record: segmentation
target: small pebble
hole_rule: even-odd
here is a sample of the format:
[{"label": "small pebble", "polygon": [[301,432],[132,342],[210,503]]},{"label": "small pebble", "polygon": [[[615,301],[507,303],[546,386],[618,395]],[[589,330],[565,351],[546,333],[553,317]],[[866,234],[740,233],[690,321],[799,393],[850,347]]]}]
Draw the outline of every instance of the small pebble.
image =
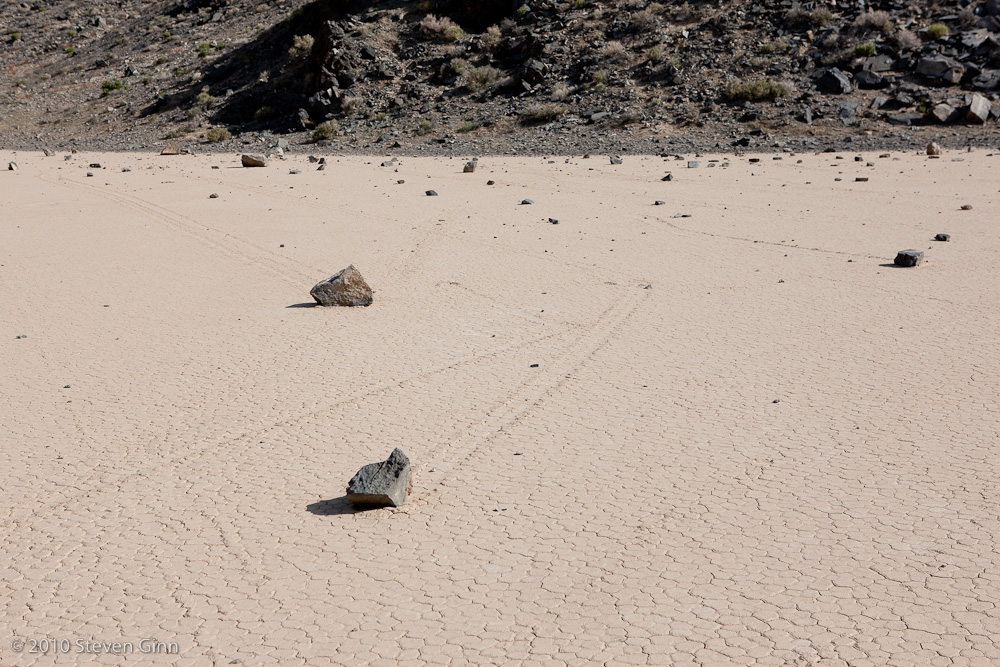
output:
[{"label": "small pebble", "polygon": [[427,190],[425,194],[427,195],[425,196],[438,196],[438,194],[436,191],[432,190]]},{"label": "small pebble", "polygon": [[495,181],[493,180],[488,180],[486,184],[491,186],[495,184]]},{"label": "small pebble", "polygon": [[539,367],[539,364],[535,363],[534,364],[530,364],[531,369],[532,368],[536,368]]},{"label": "small pebble", "polygon": [[219,196],[217,193],[213,193],[209,195],[209,198],[216,199],[214,198],[219,198]]},{"label": "small pebble", "polygon": [[970,204],[964,204],[961,206],[961,210],[965,211],[974,209],[972,208],[974,207]]},{"label": "small pebble", "polygon": [[521,201],[521,205],[529,205],[534,204],[534,201],[530,199],[524,199]]}]

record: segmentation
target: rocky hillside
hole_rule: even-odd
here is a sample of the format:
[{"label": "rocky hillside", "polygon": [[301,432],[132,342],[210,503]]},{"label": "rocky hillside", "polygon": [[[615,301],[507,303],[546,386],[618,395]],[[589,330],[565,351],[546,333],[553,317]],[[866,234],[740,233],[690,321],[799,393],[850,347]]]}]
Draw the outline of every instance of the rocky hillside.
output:
[{"label": "rocky hillside", "polygon": [[283,132],[291,142],[328,141],[346,151],[439,150],[468,145],[484,151],[656,150],[658,143],[688,142],[697,148],[774,147],[786,142],[821,143],[848,137],[871,143],[907,141],[911,133],[934,135],[955,144],[994,144],[1000,134],[1000,0],[851,1],[805,2],[758,0],[663,2],[636,0],[423,1],[275,0],[266,3],[241,0],[33,0],[0,8],[0,137],[6,146],[84,145],[107,149],[158,147],[169,141],[231,150]]}]

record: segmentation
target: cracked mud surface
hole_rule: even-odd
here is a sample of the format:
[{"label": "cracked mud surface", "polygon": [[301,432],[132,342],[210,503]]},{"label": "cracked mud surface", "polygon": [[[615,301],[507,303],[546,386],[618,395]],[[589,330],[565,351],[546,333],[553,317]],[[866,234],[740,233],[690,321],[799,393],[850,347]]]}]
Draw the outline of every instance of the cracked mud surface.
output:
[{"label": "cracked mud surface", "polygon": [[[629,665],[774,665],[778,666],[991,665],[1000,661],[1000,557],[997,553],[1000,389],[997,155],[981,152],[925,156],[798,155],[781,160],[701,157],[699,170],[657,158],[483,159],[475,174],[461,174],[464,159],[403,159],[396,172],[372,158],[334,157],[321,173],[301,155],[249,171],[232,155],[77,154],[73,159],[5,153],[20,170],[0,173],[0,348],[0,445],[7,461],[0,475],[0,664],[147,662],[166,665]],[[355,513],[343,498],[344,483],[365,463],[381,460],[399,445],[414,462],[412,494],[404,507]],[[146,636],[179,644],[176,656],[12,654],[10,638],[138,641]],[[353,262],[375,291],[375,304],[364,309],[308,308],[310,286]],[[926,262],[915,270],[886,267],[900,248],[924,249]]]}]

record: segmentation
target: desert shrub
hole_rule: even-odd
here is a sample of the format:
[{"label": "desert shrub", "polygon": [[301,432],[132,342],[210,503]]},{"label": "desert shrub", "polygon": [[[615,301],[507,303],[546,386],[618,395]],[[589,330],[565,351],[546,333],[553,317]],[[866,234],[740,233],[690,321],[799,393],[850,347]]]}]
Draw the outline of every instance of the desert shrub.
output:
[{"label": "desert shrub", "polygon": [[184,76],[188,73],[189,69],[187,66],[179,66],[174,70],[174,74],[176,77],[180,77]]},{"label": "desert shrub", "polygon": [[893,35],[892,40],[896,46],[901,51],[907,51],[915,49],[921,46],[922,43],[920,39],[916,34],[909,30],[899,30]]},{"label": "desert shrub", "polygon": [[460,58],[453,58],[449,64],[449,68],[453,74],[461,76],[467,74],[471,68],[470,64],[467,60]]},{"label": "desert shrub", "polygon": [[516,14],[519,18],[523,18],[525,16],[531,11],[527,4],[523,4],[516,10]]},{"label": "desert shrub", "polygon": [[647,50],[645,54],[646,60],[651,63],[656,64],[662,61],[665,54],[663,47],[658,45],[655,45]]},{"label": "desert shrub", "polygon": [[958,17],[962,26],[967,29],[972,29],[979,26],[980,20],[972,6],[961,9],[958,13]]},{"label": "desert shrub", "polygon": [[628,52],[624,45],[618,41],[610,41],[601,49],[600,56],[604,62],[613,63],[625,63],[629,60]]},{"label": "desert shrub", "polygon": [[472,131],[478,128],[480,125],[472,121],[465,121],[458,129],[458,133],[467,133]]},{"label": "desert shrub", "polygon": [[254,114],[254,120],[258,122],[266,121],[271,118],[275,115],[274,109],[268,105],[264,105],[257,109],[257,110]]},{"label": "desert shrub", "polygon": [[434,129],[434,124],[431,120],[427,119],[421,119],[418,124],[416,130],[417,134],[421,135],[425,135],[430,133]]},{"label": "desert shrub", "polygon": [[113,91],[128,88],[121,80],[116,79],[114,80],[107,80],[102,83],[102,97],[109,95]]},{"label": "desert shrub", "polygon": [[208,92],[207,89],[203,89],[195,98],[195,105],[204,109],[210,108],[218,100]]},{"label": "desert shrub", "polygon": [[337,120],[331,119],[317,125],[313,133],[313,138],[315,141],[328,140],[336,137],[340,129],[340,126]]},{"label": "desert shrub", "polygon": [[486,31],[480,38],[482,46],[488,49],[494,49],[499,45],[502,38],[502,34],[500,29],[497,25],[489,26]]},{"label": "desert shrub", "polygon": [[631,18],[629,26],[632,31],[639,34],[645,34],[657,30],[660,24],[659,18],[656,13],[645,8],[644,10],[634,13]]},{"label": "desert shrub", "polygon": [[758,47],[758,51],[763,54],[769,54],[777,52],[783,52],[789,50],[789,44],[784,41],[780,40],[773,42],[765,42]]},{"label": "desert shrub", "polygon": [[472,90],[480,90],[489,87],[498,81],[502,73],[500,69],[487,65],[472,68],[466,73],[467,86]]},{"label": "desert shrub", "polygon": [[203,58],[207,57],[211,50],[211,45],[207,42],[203,42],[198,45],[197,50],[198,57]]},{"label": "desert shrub", "polygon": [[350,115],[358,113],[363,105],[363,101],[360,97],[352,96],[346,96],[341,99],[340,103],[341,111],[346,115]]},{"label": "desert shrub", "polygon": [[948,36],[949,30],[945,24],[941,23],[933,23],[926,28],[926,34],[933,39],[939,39]]},{"label": "desert shrub", "polygon": [[70,56],[74,56],[76,51],[74,46],[71,45],[66,48],[66,54]]},{"label": "desert shrub", "polygon": [[154,65],[158,66],[164,64],[168,62],[168,58],[165,56],[160,56],[154,61]]},{"label": "desert shrub", "polygon": [[15,31],[10,33],[11,40],[14,41],[20,41],[22,38],[22,33],[19,31]]},{"label": "desert shrub", "polygon": [[771,101],[787,95],[787,90],[784,85],[769,79],[760,79],[752,81],[732,80],[727,86],[724,92],[725,97],[730,100]]},{"label": "desert shrub", "polygon": [[303,36],[297,35],[293,36],[293,44],[289,51],[289,56],[295,60],[301,60],[306,58],[311,54],[315,41],[313,36],[308,34]]},{"label": "desert shrub", "polygon": [[854,48],[854,53],[855,57],[869,57],[875,55],[876,51],[876,46],[871,43],[866,43],[862,44],[857,44]]},{"label": "desert shrub", "polygon": [[864,34],[872,32],[878,32],[887,33],[891,32],[894,27],[888,12],[880,10],[875,11],[868,11],[856,17],[851,26],[851,31],[855,34]]},{"label": "desert shrub", "polygon": [[564,83],[559,83],[554,87],[550,96],[551,100],[558,102],[567,99],[573,91],[572,87]]},{"label": "desert shrub", "polygon": [[217,143],[228,140],[232,138],[232,134],[227,128],[211,128],[206,133],[206,138],[211,143]]},{"label": "desert shrub", "polygon": [[826,25],[832,20],[833,16],[832,12],[828,9],[824,7],[818,7],[810,11],[802,7],[799,2],[794,2],[788,11],[786,11],[785,18],[787,22],[795,26],[804,27],[821,27]]},{"label": "desert shrub", "polygon": [[465,34],[461,27],[447,17],[439,17],[432,14],[427,14],[420,22],[419,27],[424,34],[429,37],[440,41],[451,42],[456,42],[462,39]]},{"label": "desert shrub", "polygon": [[596,70],[591,76],[591,83],[597,86],[603,87],[606,83],[608,79],[608,73],[604,70]]},{"label": "desert shrub", "polygon": [[560,104],[550,102],[532,106],[521,112],[521,122],[524,124],[532,124],[549,123],[563,116],[566,112],[566,107]]},{"label": "desert shrub", "polygon": [[588,4],[588,0],[574,0],[573,5],[574,9],[585,9]]}]

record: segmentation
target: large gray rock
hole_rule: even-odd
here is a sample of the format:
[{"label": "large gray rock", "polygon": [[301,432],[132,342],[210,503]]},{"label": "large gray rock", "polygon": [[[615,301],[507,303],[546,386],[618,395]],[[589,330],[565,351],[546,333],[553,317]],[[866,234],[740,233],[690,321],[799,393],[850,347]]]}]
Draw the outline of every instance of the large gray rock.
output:
[{"label": "large gray rock", "polygon": [[263,167],[267,166],[266,160],[263,156],[251,154],[242,154],[241,159],[243,167]]},{"label": "large gray rock", "polygon": [[846,74],[837,68],[832,68],[823,73],[817,81],[819,87],[836,94],[848,94],[852,92],[853,88],[849,78]]},{"label": "large gray rock", "polygon": [[372,290],[354,266],[350,266],[338,272],[328,279],[319,283],[313,287],[310,293],[317,303],[323,306],[369,306],[373,301]]},{"label": "large gray rock", "polygon": [[947,85],[949,84],[954,85],[960,83],[965,73],[965,67],[953,59],[941,56],[935,56],[920,59],[917,64],[916,71],[919,74]]},{"label": "large gray rock", "polygon": [[977,93],[972,95],[972,99],[966,114],[966,120],[975,124],[985,124],[989,117],[991,108],[991,102],[982,95]]},{"label": "large gray rock", "polygon": [[405,503],[411,485],[410,474],[411,467],[409,459],[401,449],[395,448],[385,461],[365,465],[350,479],[347,489],[347,498],[353,505],[363,507],[380,507],[389,506],[398,507]]},{"label": "large gray rock", "polygon": [[926,150],[926,154],[930,156],[934,156],[941,155],[941,149],[940,145],[933,141],[927,145]]},{"label": "large gray rock", "polygon": [[941,124],[948,124],[957,121],[961,116],[961,112],[953,107],[945,103],[938,104],[929,112],[931,117],[937,122]]},{"label": "large gray rock", "polygon": [[903,267],[915,267],[920,265],[923,255],[923,251],[908,249],[908,250],[900,250],[894,260],[895,265]]}]

